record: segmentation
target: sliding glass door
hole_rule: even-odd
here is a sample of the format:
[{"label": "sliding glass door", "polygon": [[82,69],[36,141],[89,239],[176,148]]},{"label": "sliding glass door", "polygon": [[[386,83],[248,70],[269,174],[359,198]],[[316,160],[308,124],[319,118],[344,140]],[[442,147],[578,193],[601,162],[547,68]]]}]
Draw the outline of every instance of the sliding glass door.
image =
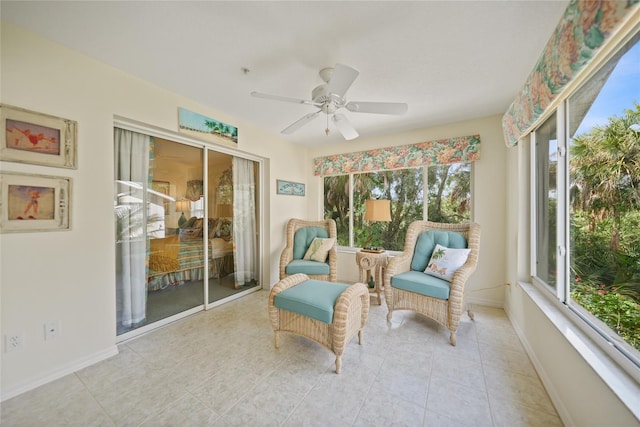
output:
[{"label": "sliding glass door", "polygon": [[186,144],[122,129],[114,128],[115,164],[115,179],[117,332],[120,336],[155,323],[160,324],[205,308],[210,304],[259,286],[257,181],[259,166],[257,162],[205,147]]}]

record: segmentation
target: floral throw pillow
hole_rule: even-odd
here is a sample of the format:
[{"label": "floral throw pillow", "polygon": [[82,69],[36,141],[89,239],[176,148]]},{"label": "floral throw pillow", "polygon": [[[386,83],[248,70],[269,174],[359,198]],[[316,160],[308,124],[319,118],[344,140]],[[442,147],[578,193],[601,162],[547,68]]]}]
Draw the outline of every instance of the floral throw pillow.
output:
[{"label": "floral throw pillow", "polygon": [[459,268],[463,266],[467,259],[471,249],[457,249],[449,248],[436,244],[435,248],[424,272],[427,274],[443,279],[450,282],[454,274]]},{"label": "floral throw pillow", "polygon": [[311,260],[319,262],[325,262],[327,258],[329,252],[335,243],[336,238],[321,238],[315,237],[309,247],[303,258],[305,260]]}]

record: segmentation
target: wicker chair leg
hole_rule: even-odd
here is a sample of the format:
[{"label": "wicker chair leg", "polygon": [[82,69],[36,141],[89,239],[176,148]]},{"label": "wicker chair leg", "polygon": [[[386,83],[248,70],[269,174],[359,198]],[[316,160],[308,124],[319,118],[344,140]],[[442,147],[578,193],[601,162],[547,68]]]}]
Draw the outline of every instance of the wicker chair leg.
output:
[{"label": "wicker chair leg", "polygon": [[340,374],[341,370],[342,364],[341,356],[337,356],[335,362],[336,370],[336,374]]},{"label": "wicker chair leg", "polygon": [[392,319],[392,310],[389,310],[387,316],[387,321],[389,321],[389,323]]},{"label": "wicker chair leg", "polygon": [[275,335],[274,340],[275,344],[275,348],[279,348],[279,332],[277,331],[275,331]]},{"label": "wicker chair leg", "polygon": [[363,343],[363,329],[360,329],[358,332],[358,339],[359,345],[362,345]]},{"label": "wicker chair leg", "polygon": [[456,334],[455,332],[451,332],[450,337],[450,343],[452,346],[456,346],[457,341],[456,340]]}]

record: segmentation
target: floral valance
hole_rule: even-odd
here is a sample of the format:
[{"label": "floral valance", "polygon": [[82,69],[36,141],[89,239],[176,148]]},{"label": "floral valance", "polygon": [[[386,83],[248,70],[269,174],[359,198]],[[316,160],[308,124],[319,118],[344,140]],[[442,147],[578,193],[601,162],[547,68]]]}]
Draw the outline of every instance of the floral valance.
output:
[{"label": "floral valance", "polygon": [[360,172],[366,172],[401,169],[424,166],[432,164],[444,164],[472,162],[480,158],[480,135],[468,136],[451,138],[406,145],[329,156],[314,159],[314,172],[316,176],[322,176],[339,175]]},{"label": "floral valance", "polygon": [[610,39],[634,13],[638,11],[640,0],[608,1],[580,0],[571,0],[558,26],[520,92],[503,117],[503,128],[507,146],[514,146],[520,138],[529,131],[567,86],[590,62],[606,41]]}]

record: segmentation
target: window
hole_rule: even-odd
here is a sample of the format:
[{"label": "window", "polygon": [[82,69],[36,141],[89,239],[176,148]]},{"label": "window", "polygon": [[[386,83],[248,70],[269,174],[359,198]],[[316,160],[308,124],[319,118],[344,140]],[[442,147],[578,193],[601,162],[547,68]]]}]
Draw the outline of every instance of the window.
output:
[{"label": "window", "polygon": [[636,36],[562,104],[533,134],[533,187],[535,208],[532,217],[534,250],[533,276],[541,282],[593,329],[636,366],[640,367],[640,69],[640,34]]},{"label": "window", "polygon": [[[379,246],[392,251],[402,251],[407,228],[411,222],[425,218],[439,222],[459,223],[470,220],[471,195],[470,186],[471,167],[469,162],[443,165],[333,176],[324,177],[324,217],[334,219],[337,225],[338,245],[348,247]],[[364,221],[364,213],[365,201],[371,199],[385,199],[391,201],[391,222],[372,222]]]}]

